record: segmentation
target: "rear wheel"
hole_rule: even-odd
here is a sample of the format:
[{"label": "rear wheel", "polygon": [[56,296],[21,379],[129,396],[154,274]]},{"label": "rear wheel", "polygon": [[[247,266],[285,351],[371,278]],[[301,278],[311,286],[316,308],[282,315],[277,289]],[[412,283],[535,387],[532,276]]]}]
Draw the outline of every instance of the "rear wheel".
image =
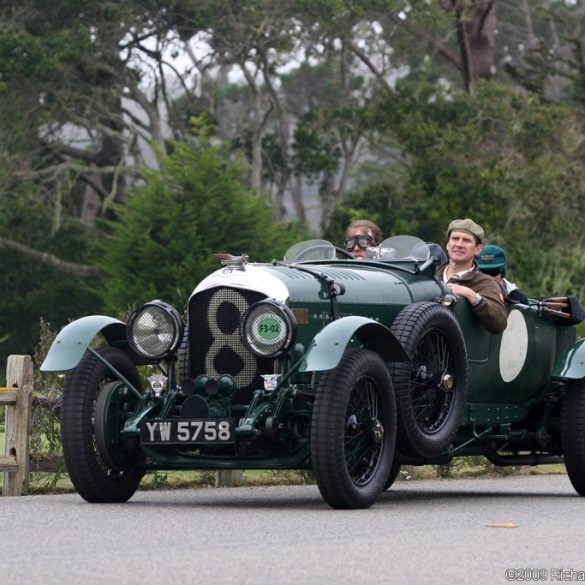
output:
[{"label": "rear wheel", "polygon": [[[145,472],[138,466],[138,454],[118,435],[121,426],[138,401],[132,393],[126,391],[109,369],[95,356],[88,352],[74,371],[68,376],[64,387],[61,414],[61,434],[64,458],[69,475],[78,493],[88,502],[122,502],[128,500],[136,490]],[[141,389],[139,374],[134,364],[125,352],[118,348],[106,347],[96,351],[137,388]],[[108,411],[106,404],[113,403],[119,412]],[[104,424],[103,417],[107,411],[110,415],[108,424]]]},{"label": "rear wheel", "polygon": [[397,447],[403,454],[427,458],[438,456],[447,448],[456,435],[466,402],[468,381],[466,348],[460,326],[451,311],[437,303],[421,302],[406,306],[396,318],[391,329],[410,358],[408,362],[394,362],[390,368],[396,396],[398,414]]},{"label": "rear wheel", "polygon": [[573,486],[579,495],[585,496],[585,380],[569,382],[562,404],[561,421],[561,437],[563,448],[563,454],[568,475]]},{"label": "rear wheel", "polygon": [[383,490],[394,455],[396,420],[396,409],[392,384],[386,365],[379,355],[369,350],[361,349],[346,352],[339,365],[321,378],[314,406],[311,427],[311,452],[314,472],[321,495],[331,507],[342,509],[366,508],[371,506]]}]

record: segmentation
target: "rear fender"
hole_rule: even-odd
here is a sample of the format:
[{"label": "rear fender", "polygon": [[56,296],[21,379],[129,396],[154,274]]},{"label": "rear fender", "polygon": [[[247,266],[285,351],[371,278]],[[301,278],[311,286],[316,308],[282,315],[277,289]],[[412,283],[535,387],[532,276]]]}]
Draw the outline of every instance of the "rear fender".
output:
[{"label": "rear fender", "polygon": [[553,380],[579,380],[585,378],[585,339],[580,339],[565,351],[557,361],[554,368],[551,376]]},{"label": "rear fender", "polygon": [[325,371],[335,368],[339,363],[343,354],[352,338],[357,338],[363,347],[376,351],[386,362],[397,361],[408,361],[408,356],[392,332],[385,326],[369,318],[357,316],[349,316],[334,321],[328,325],[316,335],[310,348],[299,367],[299,372]]},{"label": "rear fender", "polygon": [[81,318],[65,326],[56,337],[40,369],[44,371],[66,371],[75,368],[79,363],[90,343],[98,333],[102,333],[106,339],[109,345],[120,345],[128,351],[126,336],[126,325],[121,321],[110,317],[99,315],[94,315]]}]

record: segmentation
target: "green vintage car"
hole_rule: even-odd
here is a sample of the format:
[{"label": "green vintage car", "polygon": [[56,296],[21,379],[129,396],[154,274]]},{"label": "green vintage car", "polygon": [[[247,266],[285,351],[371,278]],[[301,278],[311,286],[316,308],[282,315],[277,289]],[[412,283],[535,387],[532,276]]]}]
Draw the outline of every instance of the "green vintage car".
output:
[{"label": "green vintage car", "polygon": [[126,323],[106,316],[87,316],[66,326],[58,335],[41,368],[47,371],[68,371],[63,396],[61,420],[64,460],[78,493],[89,502],[123,502],[133,495],[147,469],[311,469],[324,500],[333,508],[367,508],[395,481],[401,465],[444,464],[459,456],[481,455],[498,465],[529,465],[564,462],[576,492],[585,496],[585,344],[577,338],[568,298],[531,300],[528,305],[508,305],[508,329],[496,336],[486,332],[464,299],[458,299],[435,275],[436,262],[427,244],[412,236],[397,236],[368,251],[368,258],[356,261],[324,239],[294,245],[281,262],[249,263],[246,256],[216,255],[222,266],[198,285],[190,297],[185,315],[158,299],[138,307]]}]

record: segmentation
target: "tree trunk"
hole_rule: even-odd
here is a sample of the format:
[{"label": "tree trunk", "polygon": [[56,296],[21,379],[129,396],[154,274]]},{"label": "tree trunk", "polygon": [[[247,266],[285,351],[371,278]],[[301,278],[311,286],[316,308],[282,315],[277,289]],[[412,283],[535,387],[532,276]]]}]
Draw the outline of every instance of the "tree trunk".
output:
[{"label": "tree trunk", "polygon": [[284,205],[284,198],[289,179],[289,168],[288,170],[289,158],[288,154],[289,148],[289,122],[287,112],[283,105],[279,96],[272,82],[271,73],[272,69],[264,52],[262,60],[262,71],[264,80],[271,98],[272,104],[275,109],[278,121],[279,133],[279,143],[281,151],[282,163],[280,170],[280,175],[277,182],[277,191],[274,198],[273,217],[275,221],[279,221],[283,219],[285,210]]},{"label": "tree trunk", "polygon": [[461,55],[462,67],[461,69],[465,85],[468,91],[472,91],[474,82],[480,79],[492,79],[496,72],[494,57],[495,32],[497,23],[496,16],[496,10],[497,0],[471,0],[471,2],[463,2],[459,0],[440,0],[441,7],[448,12],[453,12],[457,20],[457,29],[459,48]]},{"label": "tree trunk", "polygon": [[307,219],[306,212],[303,200],[303,179],[301,175],[297,175],[294,180],[291,190],[292,199],[293,205],[297,219],[298,219],[300,228],[303,229],[307,227]]},{"label": "tree trunk", "polygon": [[320,189],[320,195],[322,203],[321,226],[322,234],[327,232],[336,203],[336,196],[334,190],[334,182],[333,173],[330,171],[326,171],[321,182]]},{"label": "tree trunk", "polygon": [[262,143],[263,129],[261,108],[262,100],[260,92],[256,91],[253,95],[254,103],[254,121],[255,119],[254,129],[252,135],[252,161],[251,188],[257,193],[259,193],[261,188],[262,172],[263,161],[262,158]]}]

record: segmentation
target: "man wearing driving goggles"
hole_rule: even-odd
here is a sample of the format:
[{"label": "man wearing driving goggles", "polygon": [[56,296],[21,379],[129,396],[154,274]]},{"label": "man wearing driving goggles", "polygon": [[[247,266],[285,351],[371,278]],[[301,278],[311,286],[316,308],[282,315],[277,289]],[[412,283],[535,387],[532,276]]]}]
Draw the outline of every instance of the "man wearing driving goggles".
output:
[{"label": "man wearing driving goggles", "polygon": [[355,259],[362,259],[366,257],[366,249],[372,246],[376,246],[382,242],[382,231],[374,222],[367,220],[356,220],[350,224],[346,230],[344,243],[344,247]]}]

